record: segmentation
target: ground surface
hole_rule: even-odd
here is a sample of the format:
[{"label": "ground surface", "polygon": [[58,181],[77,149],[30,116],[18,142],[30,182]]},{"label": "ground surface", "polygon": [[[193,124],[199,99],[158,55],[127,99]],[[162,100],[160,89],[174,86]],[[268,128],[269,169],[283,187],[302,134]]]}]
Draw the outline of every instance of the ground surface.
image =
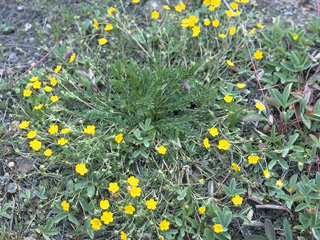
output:
[{"label": "ground surface", "polygon": [[[80,15],[85,18],[84,9],[78,9],[79,1],[74,0],[62,1],[50,1],[50,4],[42,4],[40,0],[28,1],[0,0],[0,44],[3,44],[0,48],[0,97],[2,103],[0,105],[0,127],[1,132],[10,132],[12,119],[14,119],[10,112],[8,99],[4,92],[8,83],[12,82],[32,65],[40,60],[54,45],[64,34],[69,29],[66,25],[66,14],[72,15]],[[256,12],[261,11],[261,14],[265,14],[264,20],[264,24],[271,24],[274,17],[280,15],[288,21],[293,20],[299,27],[303,27],[312,17],[317,15],[317,10],[316,1],[304,2],[300,0],[257,0]],[[8,162],[12,161],[10,153],[13,149],[9,147],[0,151],[0,196],[6,194],[15,194],[15,184],[16,174],[20,174],[31,170],[32,161],[18,161],[18,173],[10,171],[7,167]],[[281,225],[281,223],[277,224],[276,220],[282,212],[260,210],[255,213],[260,215],[256,219],[261,219],[273,217],[275,225]],[[56,64],[52,54],[38,64],[37,68],[53,67]],[[143,12],[146,7],[159,7],[161,1],[155,0],[144,1],[141,11]],[[24,186],[33,189],[37,186],[38,182],[37,178],[30,178]],[[248,235],[252,233],[252,229],[249,227],[241,230],[243,236]],[[60,27],[58,35],[54,35],[55,29]],[[29,218],[29,213],[21,218]],[[84,5],[93,1],[84,1]],[[0,204],[2,205],[2,198],[0,197]],[[15,228],[12,222],[10,227]],[[0,137],[0,149],[2,139]],[[12,229],[16,232],[20,229]]]}]

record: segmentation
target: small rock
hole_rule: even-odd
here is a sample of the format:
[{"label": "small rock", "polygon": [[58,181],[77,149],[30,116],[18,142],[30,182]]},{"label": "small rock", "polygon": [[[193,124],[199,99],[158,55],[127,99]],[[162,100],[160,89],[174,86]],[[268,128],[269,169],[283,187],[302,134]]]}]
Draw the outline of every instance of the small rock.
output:
[{"label": "small rock", "polygon": [[284,14],[284,16],[293,16],[293,13],[289,11],[285,11]]},{"label": "small rock", "polygon": [[25,6],[22,5],[17,7],[17,11],[20,12],[24,10]]},{"label": "small rock", "polygon": [[15,193],[16,193],[17,189],[17,185],[14,183],[10,183],[7,188],[7,191],[12,194]]},{"label": "small rock", "polygon": [[8,62],[13,64],[17,62],[18,60],[18,58],[16,54],[15,53],[11,53],[8,58]]}]

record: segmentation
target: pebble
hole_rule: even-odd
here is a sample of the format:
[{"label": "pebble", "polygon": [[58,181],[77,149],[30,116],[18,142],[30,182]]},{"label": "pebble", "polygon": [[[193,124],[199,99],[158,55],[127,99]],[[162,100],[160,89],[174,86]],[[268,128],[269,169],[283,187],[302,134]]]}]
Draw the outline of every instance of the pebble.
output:
[{"label": "pebble", "polygon": [[18,58],[16,54],[15,53],[11,53],[8,58],[8,62],[12,64],[16,63],[18,60]]},{"label": "pebble", "polygon": [[289,11],[285,11],[284,14],[284,16],[293,16],[293,13]]}]

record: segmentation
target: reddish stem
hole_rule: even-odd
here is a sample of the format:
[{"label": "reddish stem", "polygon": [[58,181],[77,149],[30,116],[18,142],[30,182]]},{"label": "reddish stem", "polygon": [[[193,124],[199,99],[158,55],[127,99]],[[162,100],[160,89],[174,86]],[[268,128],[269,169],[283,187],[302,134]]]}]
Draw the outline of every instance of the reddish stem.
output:
[{"label": "reddish stem", "polygon": [[230,175],[231,173],[231,169],[229,172],[223,180],[220,185],[218,191],[218,198],[219,200],[219,196],[221,188],[223,184],[227,179]]},{"label": "reddish stem", "polygon": [[[16,79],[12,82],[11,82],[4,92],[5,95],[7,92],[12,86],[14,84],[23,76],[31,70],[40,63],[48,56],[51,54],[59,43],[63,39],[65,35],[63,36],[62,36],[60,40],[57,42],[55,44],[50,51],[37,62],[33,65],[27,70],[23,73]],[[67,33],[70,29],[66,32]]]},{"label": "reddish stem", "polygon": [[[259,77],[257,73],[257,72],[252,56],[251,52],[249,48],[248,44],[246,44],[247,49],[250,57],[251,61],[255,74],[260,89],[263,97],[265,96],[264,93]],[[265,103],[267,107],[270,114],[274,120],[275,124],[277,127],[278,129],[278,125],[275,118],[271,112],[267,102],[265,100]]]},{"label": "reddish stem", "polygon": [[190,238],[188,230],[186,221],[185,220],[185,224],[187,236],[188,240],[190,240]]},{"label": "reddish stem", "polygon": [[317,3],[318,17],[320,17],[320,12],[319,1],[317,0],[316,3]]}]

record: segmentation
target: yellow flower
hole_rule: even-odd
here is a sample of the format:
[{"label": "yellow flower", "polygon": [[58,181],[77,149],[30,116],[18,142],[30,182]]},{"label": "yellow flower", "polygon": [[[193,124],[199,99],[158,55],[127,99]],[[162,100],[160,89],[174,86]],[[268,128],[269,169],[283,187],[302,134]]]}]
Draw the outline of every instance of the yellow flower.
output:
[{"label": "yellow flower", "polygon": [[290,194],[292,192],[292,188],[289,188],[288,191]]},{"label": "yellow flower", "polygon": [[241,0],[242,3],[249,3],[249,0]]},{"label": "yellow flower", "polygon": [[123,133],[119,134],[115,137],[115,141],[119,144],[122,142],[123,138],[123,134],[121,134]]},{"label": "yellow flower", "polygon": [[204,21],[204,25],[208,26],[209,24],[210,26],[211,21],[209,19],[205,19]]},{"label": "yellow flower", "polygon": [[32,85],[34,89],[40,89],[41,87],[41,82],[40,81],[36,81],[32,83],[34,84]]},{"label": "yellow flower", "polygon": [[233,10],[237,10],[238,8],[238,4],[234,2],[233,1],[230,5],[230,6]]},{"label": "yellow flower", "polygon": [[134,187],[138,186],[139,180],[133,176],[130,176],[127,180],[127,182],[132,186],[136,186]]},{"label": "yellow flower", "polygon": [[98,230],[99,230],[102,224],[98,218],[93,218],[90,222],[93,229]]},{"label": "yellow flower", "polygon": [[276,186],[281,187],[283,186],[283,183],[280,179],[276,181]]},{"label": "yellow flower", "polygon": [[158,19],[159,17],[159,12],[158,12],[154,10],[151,15],[153,19]]},{"label": "yellow flower", "polygon": [[269,179],[271,176],[271,175],[268,169],[267,169],[263,171],[263,173],[265,177],[265,178]]},{"label": "yellow flower", "polygon": [[52,134],[52,135],[57,133],[58,131],[58,125],[51,125],[49,129],[48,130],[49,133]]},{"label": "yellow flower", "polygon": [[218,19],[215,19],[212,23],[213,28],[214,27],[218,27],[220,23]]},{"label": "yellow flower", "polygon": [[261,29],[265,27],[260,23],[259,24],[258,22],[257,27]]},{"label": "yellow flower", "polygon": [[202,178],[198,180],[200,181],[199,182],[202,184],[204,184],[204,179]]},{"label": "yellow flower", "polygon": [[297,34],[293,34],[292,36],[294,40],[297,40],[298,39],[298,35]]},{"label": "yellow flower", "polygon": [[200,26],[194,26],[192,29],[193,33],[194,34],[191,36],[196,37],[199,35],[201,29]]},{"label": "yellow flower", "polygon": [[113,214],[114,213],[110,212],[105,211],[101,217],[101,219],[104,223],[104,224],[108,225],[109,223],[113,222]]},{"label": "yellow flower", "polygon": [[29,81],[34,82],[38,81],[39,77],[38,79],[38,76],[35,76],[29,79],[31,80]]},{"label": "yellow flower", "polygon": [[30,147],[36,151],[39,151],[37,150],[41,149],[42,145],[43,144],[39,141],[35,139],[29,143]]},{"label": "yellow flower", "polygon": [[209,6],[208,10],[209,8],[209,11],[214,11],[216,7],[214,6]]},{"label": "yellow flower", "polygon": [[241,170],[239,166],[235,163],[232,163],[233,170],[236,171],[240,171]]},{"label": "yellow flower", "polygon": [[36,110],[40,110],[43,106],[43,104],[39,104],[39,105],[34,106],[35,111]]},{"label": "yellow flower", "polygon": [[70,132],[72,130],[69,128],[65,128],[61,130],[62,135],[63,134],[66,134]]},{"label": "yellow flower", "polygon": [[112,192],[112,193],[116,193],[119,189],[119,187],[117,183],[116,182],[113,182],[109,183],[109,185],[108,190]]},{"label": "yellow flower", "polygon": [[210,3],[212,5],[215,7],[219,7],[221,4],[221,0],[211,0]]},{"label": "yellow flower", "polygon": [[85,165],[84,163],[80,163],[82,164],[77,164],[75,170],[76,172],[83,176],[85,174],[89,171],[88,170]]},{"label": "yellow flower", "polygon": [[76,58],[76,54],[74,52],[70,58],[69,63],[72,63],[75,59]]},{"label": "yellow flower", "polygon": [[212,137],[214,137],[218,135],[219,133],[218,129],[216,128],[210,128],[209,132]]},{"label": "yellow flower", "polygon": [[235,15],[233,11],[231,10],[226,10],[225,12],[228,17],[233,17]]},{"label": "yellow flower", "polygon": [[167,5],[163,5],[163,9],[168,10],[170,10],[170,7]]},{"label": "yellow flower", "polygon": [[29,121],[21,121],[23,122],[19,124],[19,128],[21,129],[24,129],[28,127],[29,125]]},{"label": "yellow flower", "polygon": [[64,200],[61,204],[62,207],[64,211],[69,211],[69,207],[70,207],[69,203],[65,201]]},{"label": "yellow flower", "polygon": [[206,209],[203,205],[202,207],[199,207],[198,210],[199,214],[205,214]]},{"label": "yellow flower", "polygon": [[234,63],[230,60],[225,61],[227,62],[228,66],[234,66]]},{"label": "yellow flower", "polygon": [[254,57],[258,60],[263,58],[263,52],[259,50],[258,50],[254,53]]},{"label": "yellow flower", "polygon": [[210,2],[210,0],[203,0],[203,4],[207,6],[209,6]]},{"label": "yellow flower", "polygon": [[175,11],[180,12],[182,11],[182,8],[178,5],[176,6],[175,7]]},{"label": "yellow flower", "polygon": [[239,16],[240,14],[239,10],[238,12],[237,10],[235,13],[235,16]]},{"label": "yellow flower", "polygon": [[157,206],[157,201],[155,201],[155,200],[151,198],[150,200],[149,198],[148,202],[147,200],[145,204],[146,204],[147,208],[151,210],[155,210]]},{"label": "yellow flower", "polygon": [[50,80],[50,84],[54,87],[57,83],[57,80],[55,78],[51,78]]},{"label": "yellow flower", "polygon": [[83,129],[84,132],[88,134],[94,135],[95,133],[95,126],[93,125],[88,125],[87,127]]},{"label": "yellow flower", "polygon": [[253,28],[248,34],[250,35],[254,33],[256,30],[256,28]]},{"label": "yellow flower", "polygon": [[167,149],[167,148],[162,145],[159,147],[158,148],[158,153],[164,155],[166,153]]},{"label": "yellow flower", "polygon": [[37,133],[37,131],[36,130],[32,130],[28,132],[27,137],[30,139],[32,139],[36,137]]},{"label": "yellow flower", "polygon": [[53,102],[57,102],[59,98],[57,95],[54,95],[50,97],[51,101]]},{"label": "yellow flower", "polygon": [[57,65],[54,71],[56,73],[57,73],[61,70],[62,66],[61,65]]},{"label": "yellow flower", "polygon": [[258,156],[254,156],[250,155],[252,156],[248,156],[248,160],[249,164],[257,164],[257,163],[259,159],[259,157]]},{"label": "yellow flower", "polygon": [[219,142],[218,149],[228,150],[229,146],[229,144],[227,140],[220,140]]},{"label": "yellow flower", "polygon": [[299,167],[303,166],[303,162],[298,162],[298,166],[301,166]]},{"label": "yellow flower", "polygon": [[231,27],[229,31],[230,36],[231,35],[234,35],[236,31],[236,27]]},{"label": "yellow flower", "polygon": [[141,1],[139,0],[132,0],[133,3],[139,3]]},{"label": "yellow flower", "polygon": [[165,231],[169,230],[169,228],[170,222],[166,220],[164,220],[160,223],[159,227],[160,225],[160,229],[161,231]]},{"label": "yellow flower", "polygon": [[186,10],[184,9],[186,8],[184,3],[183,2],[179,2],[181,3],[179,4],[182,10]]},{"label": "yellow flower", "polygon": [[128,205],[124,207],[125,212],[130,215],[132,215],[134,213],[135,209],[132,205]]},{"label": "yellow flower", "polygon": [[107,39],[103,38],[102,38],[98,39],[99,46],[100,45],[105,45],[107,43]]},{"label": "yellow flower", "polygon": [[59,138],[61,139],[58,139],[57,143],[62,146],[66,144],[67,142],[68,144],[68,139],[63,138]]},{"label": "yellow flower", "polygon": [[234,205],[241,205],[243,200],[243,197],[242,197],[238,195],[237,195],[233,198],[232,199],[232,203],[233,201]]},{"label": "yellow flower", "polygon": [[109,31],[113,29],[113,25],[111,24],[107,24],[109,25],[106,25],[104,29],[105,31]]},{"label": "yellow flower", "polygon": [[133,197],[141,196],[141,188],[140,187],[132,186],[131,185],[130,195]]},{"label": "yellow flower", "polygon": [[28,97],[32,94],[32,91],[29,89],[27,89],[23,91],[23,96]]},{"label": "yellow flower", "polygon": [[216,224],[213,226],[214,232],[218,233],[223,232],[223,229],[221,224]]},{"label": "yellow flower", "polygon": [[107,12],[108,12],[109,15],[114,14],[116,13],[116,9],[114,7],[110,7]]},{"label": "yellow flower", "polygon": [[45,86],[44,88],[45,92],[50,92],[52,89],[53,88],[49,86]]},{"label": "yellow flower", "polygon": [[98,23],[96,19],[94,19],[93,22],[95,29],[98,29]]},{"label": "yellow flower", "polygon": [[120,235],[121,240],[127,240],[127,235],[122,231],[121,230]]},{"label": "yellow flower", "polygon": [[101,200],[100,203],[100,208],[104,210],[108,209],[110,206],[109,201],[107,200]]},{"label": "yellow flower", "polygon": [[203,140],[203,144],[205,148],[209,148],[210,146],[209,140],[210,139],[206,138]]},{"label": "yellow flower", "polygon": [[225,34],[219,34],[218,36],[223,39],[227,37],[226,36]]},{"label": "yellow flower", "polygon": [[230,103],[233,99],[233,97],[229,95],[226,95],[224,98],[224,100],[225,102]]},{"label": "yellow flower", "polygon": [[263,104],[257,103],[255,105],[256,108],[262,111],[263,110],[265,110],[265,108]]},{"label": "yellow flower", "polygon": [[48,157],[50,157],[52,154],[52,150],[51,149],[47,149],[44,151],[44,155]]},{"label": "yellow flower", "polygon": [[237,87],[240,89],[244,88],[246,85],[242,83],[237,83]]}]

